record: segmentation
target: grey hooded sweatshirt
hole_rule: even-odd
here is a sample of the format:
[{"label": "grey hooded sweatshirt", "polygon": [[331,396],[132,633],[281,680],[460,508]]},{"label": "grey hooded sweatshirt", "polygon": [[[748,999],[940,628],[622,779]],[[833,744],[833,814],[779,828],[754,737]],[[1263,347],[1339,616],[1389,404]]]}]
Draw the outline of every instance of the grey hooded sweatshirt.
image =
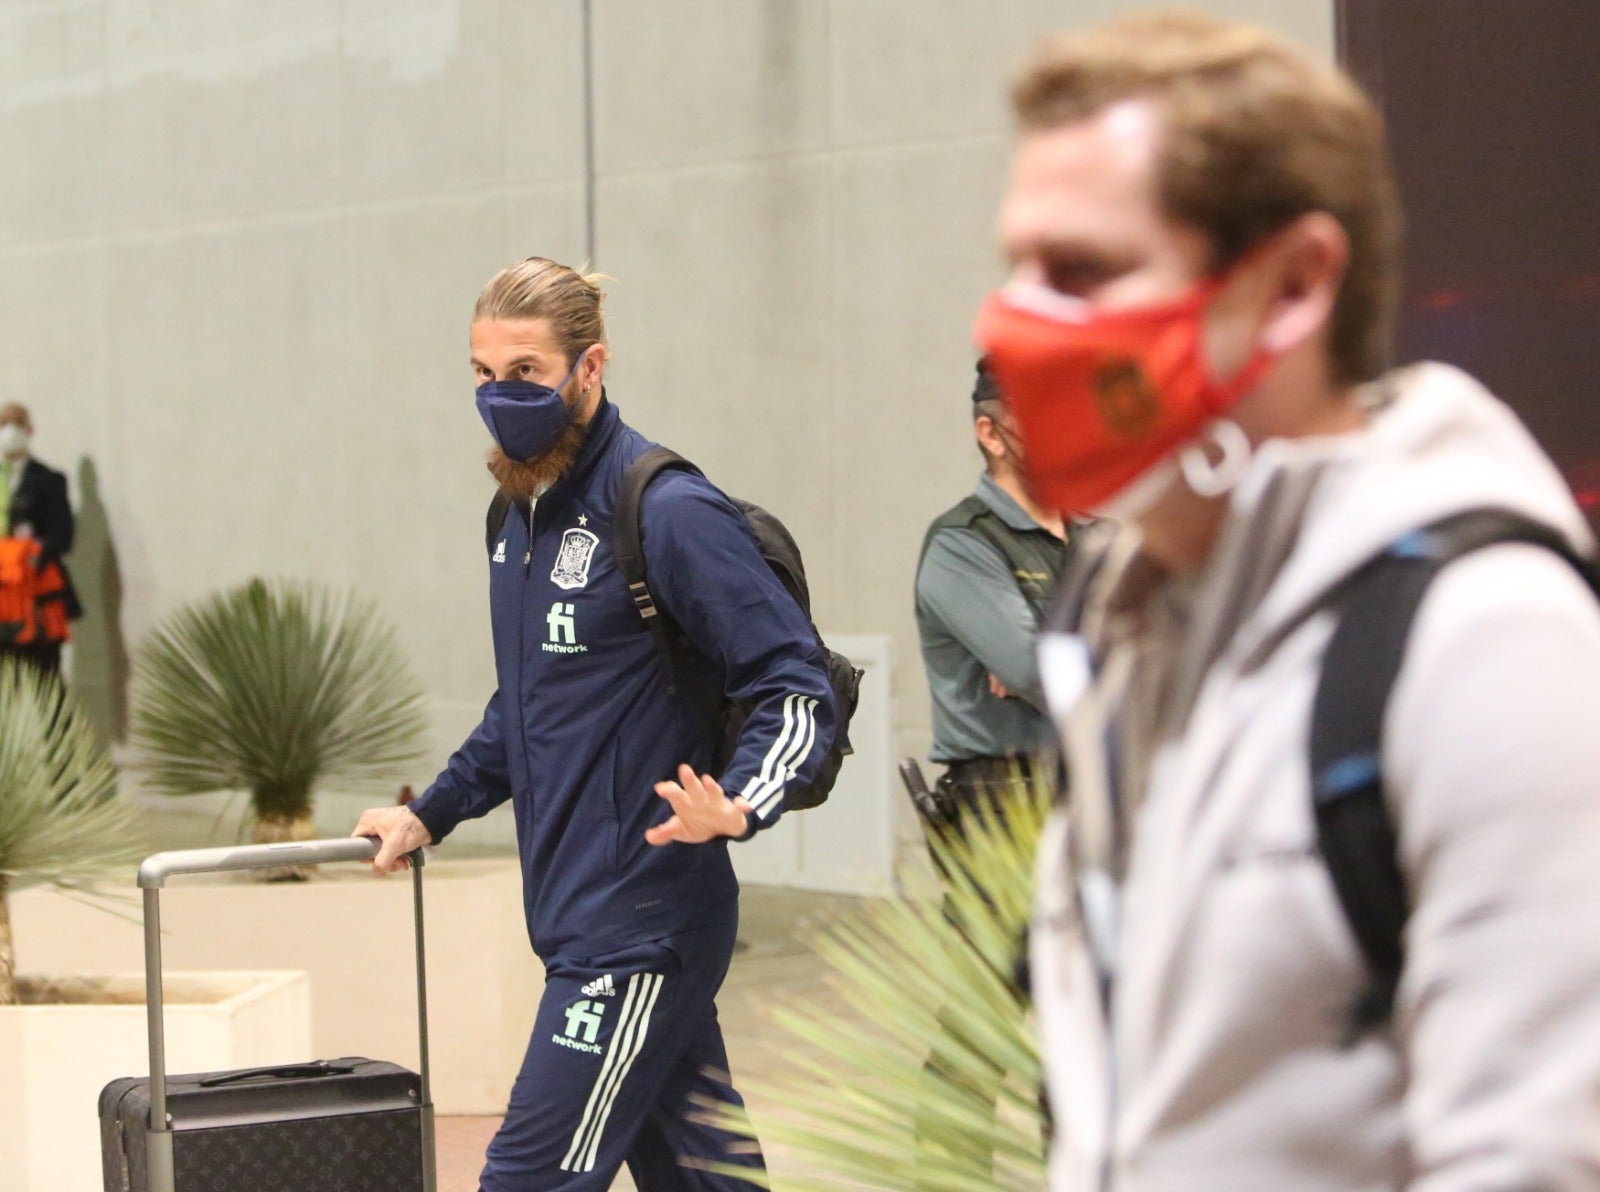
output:
[{"label": "grey hooded sweatshirt", "polygon": [[1387,710],[1382,759],[1413,906],[1393,1030],[1340,1045],[1365,969],[1315,846],[1306,754],[1311,702],[1332,623],[1329,589],[1403,533],[1471,507],[1508,507],[1558,529],[1583,553],[1594,544],[1559,475],[1508,410],[1460,371],[1423,364],[1381,382],[1385,402],[1364,430],[1331,438],[1263,443],[1238,488],[1206,568],[1181,583],[1153,569],[1128,530],[1109,542],[1078,634],[1042,642],[1042,673],[1073,773],[1072,813],[1058,812],[1042,841],[1033,950],[1035,991],[1057,1128],[1050,1187],[1058,1192],[1460,1192],[1600,1190],[1600,606],[1567,563],[1531,545],[1491,546],[1445,568],[1423,600]]}]

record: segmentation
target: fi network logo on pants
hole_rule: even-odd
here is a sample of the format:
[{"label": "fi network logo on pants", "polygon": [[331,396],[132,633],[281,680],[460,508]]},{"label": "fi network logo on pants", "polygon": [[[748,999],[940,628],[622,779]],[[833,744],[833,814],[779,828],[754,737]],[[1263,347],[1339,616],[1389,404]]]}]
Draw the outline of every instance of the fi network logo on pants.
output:
[{"label": "fi network logo on pants", "polygon": [[565,1012],[566,1028],[564,1034],[552,1036],[552,1041],[556,1044],[586,1053],[600,1054],[602,1050],[596,1040],[603,1021],[605,1003],[588,1000],[581,1000],[568,1007]]},{"label": "fi network logo on pants", "polygon": [[587,647],[577,642],[574,604],[558,600],[552,604],[546,618],[548,629],[548,641],[542,644],[542,649],[546,652],[571,654],[587,652]]}]

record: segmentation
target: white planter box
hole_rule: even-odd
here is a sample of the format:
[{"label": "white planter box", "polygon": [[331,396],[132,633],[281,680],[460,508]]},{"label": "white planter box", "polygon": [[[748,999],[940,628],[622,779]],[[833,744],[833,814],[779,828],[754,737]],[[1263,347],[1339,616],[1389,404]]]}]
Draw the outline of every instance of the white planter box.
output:
[{"label": "white planter box", "polygon": [[[265,885],[238,874],[173,879],[162,892],[163,954],[169,970],[305,969],[311,976],[312,1052],[316,1059],[360,1055],[418,1068],[410,878],[405,874],[375,879],[364,865],[326,866],[315,881]],[[433,860],[424,871],[434,1104],[446,1114],[501,1113],[526,1048],[543,985],[543,973],[526,937],[519,865],[510,858],[473,861]],[[136,898],[126,902],[127,922],[42,886],[13,894],[10,903],[19,961],[36,971],[86,972],[142,969],[143,947]]]},{"label": "white planter box", "polygon": [[[105,978],[47,979],[22,977],[18,982],[93,989],[110,1004],[49,1004],[0,1007],[0,1184],[8,1192],[98,1192],[102,1187],[97,1101],[101,1088],[116,1078],[149,1074],[143,975],[137,973]],[[167,1066],[170,1073],[220,1070],[311,1059],[310,985],[304,972],[168,973],[164,979]]]}]

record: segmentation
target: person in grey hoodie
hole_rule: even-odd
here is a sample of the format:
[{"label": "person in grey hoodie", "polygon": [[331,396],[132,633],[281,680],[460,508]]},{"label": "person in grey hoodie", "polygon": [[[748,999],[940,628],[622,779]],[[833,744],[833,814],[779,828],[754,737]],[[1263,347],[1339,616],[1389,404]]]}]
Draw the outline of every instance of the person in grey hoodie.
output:
[{"label": "person in grey hoodie", "polygon": [[1557,472],[1506,406],[1458,370],[1433,363],[1387,372],[1399,215],[1377,111],[1346,76],[1262,32],[1193,15],[1136,16],[1047,46],[1013,92],[1022,131],[998,226],[1015,275],[982,309],[977,337],[1016,413],[1036,496],[1048,505],[1116,514],[1074,561],[1072,612],[1041,644],[1041,673],[1065,747],[1071,789],[1042,840],[1031,960],[1056,1126],[1051,1188],[1135,1192],[1460,1192],[1600,1190],[1600,606],[1575,567],[1550,548],[1495,544],[1445,566],[1424,593],[1386,707],[1379,759],[1409,910],[1394,1012],[1380,1028],[1352,1034],[1348,1012],[1369,974],[1319,848],[1307,755],[1313,703],[1342,583],[1408,533],[1469,509],[1504,509],[1547,529],[1574,555],[1593,556],[1592,536]]}]

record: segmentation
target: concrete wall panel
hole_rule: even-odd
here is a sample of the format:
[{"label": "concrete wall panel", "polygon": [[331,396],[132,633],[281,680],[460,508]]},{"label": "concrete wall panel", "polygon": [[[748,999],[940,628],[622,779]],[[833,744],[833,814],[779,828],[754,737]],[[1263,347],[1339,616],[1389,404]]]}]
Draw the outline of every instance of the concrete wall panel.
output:
[{"label": "concrete wall panel", "polygon": [[599,225],[607,231],[602,265],[616,280],[609,287],[610,330],[617,358],[609,389],[635,426],[694,460],[723,488],[773,509],[815,554],[830,534],[830,484],[838,429],[827,416],[831,358],[825,161],[760,161],[607,179],[601,190]]},{"label": "concrete wall panel", "polygon": [[771,156],[826,147],[828,137],[829,35],[827,0],[676,0],[669,4],[647,4],[629,0],[595,0],[597,158],[601,172],[628,172],[687,163]]},{"label": "concrete wall panel", "polygon": [[832,111],[837,143],[850,144],[936,139],[975,134],[1005,135],[1009,128],[1005,94],[1009,75],[1041,31],[1058,27],[1065,4],[994,3],[990,0],[945,0],[935,8],[918,0],[832,0]]},{"label": "concrete wall panel", "polygon": [[[292,573],[357,585],[380,596],[400,628],[432,699],[441,752],[474,722],[492,683],[484,610],[481,515],[489,494],[465,361],[467,313],[480,286],[499,266],[533,252],[580,264],[587,244],[580,0],[83,0],[8,6],[0,16],[0,153],[17,166],[0,173],[0,393],[35,405],[41,456],[60,467],[93,458],[121,576],[129,644],[178,603],[255,573]],[[769,505],[793,527],[809,561],[819,621],[833,630],[894,638],[897,748],[924,745],[926,710],[911,613],[912,566],[926,520],[969,490],[978,469],[967,417],[972,312],[1002,273],[990,232],[1009,152],[1008,78],[1038,34],[1134,7],[1123,0],[948,0],[593,0],[596,265],[612,275],[613,393],[631,421],[699,461],[729,490]],[[1266,23],[1331,56],[1332,0],[1208,0],[1209,10]]]},{"label": "concrete wall panel", "polygon": [[339,139],[341,88],[337,4],[307,0],[281,5],[260,5],[247,0],[220,0],[203,5],[106,5],[104,96],[106,127],[105,172],[108,227],[115,233],[187,228],[198,223],[233,220],[285,208],[325,205],[338,195],[342,168]]},{"label": "concrete wall panel", "polygon": [[479,120],[497,119],[501,137],[500,157],[507,182],[543,185],[554,180],[582,178],[584,171],[581,17],[580,7],[571,0],[500,0],[498,63],[501,74],[500,101],[495,111],[478,113]]},{"label": "concrete wall panel", "polygon": [[0,160],[7,162],[4,185],[0,185],[0,245],[23,244],[99,234],[104,216],[106,129],[102,100],[102,16],[95,5],[53,7],[31,6],[0,12]]},{"label": "concrete wall panel", "polygon": [[[348,200],[386,202],[410,196],[469,191],[499,185],[507,172],[503,134],[506,106],[502,92],[506,84],[499,0],[462,0],[447,5],[436,0],[359,0],[349,5],[341,34],[341,102],[328,114],[338,120],[338,157],[344,172],[343,196]],[[568,122],[579,115],[579,100],[574,96],[554,114]],[[560,178],[574,175],[576,162],[562,160]]]},{"label": "concrete wall panel", "polygon": [[29,404],[34,414],[37,453],[72,474],[79,454],[99,457],[109,447],[116,410],[109,395],[106,332],[104,320],[106,274],[103,245],[91,241],[47,245],[36,250],[7,256],[0,272],[0,311],[4,311],[5,340],[23,350],[0,352],[0,402],[15,400]]},{"label": "concrete wall panel", "polygon": [[829,558],[837,585],[851,594],[843,626],[857,632],[890,630],[895,636],[896,723],[910,749],[925,730],[926,699],[912,614],[914,571],[922,533],[932,518],[969,491],[982,466],[970,439],[971,319],[984,293],[1004,275],[989,235],[1007,153],[997,139],[885,148],[837,156],[830,199],[835,235],[833,254],[834,421],[847,445],[840,472],[845,514],[833,523]]}]

